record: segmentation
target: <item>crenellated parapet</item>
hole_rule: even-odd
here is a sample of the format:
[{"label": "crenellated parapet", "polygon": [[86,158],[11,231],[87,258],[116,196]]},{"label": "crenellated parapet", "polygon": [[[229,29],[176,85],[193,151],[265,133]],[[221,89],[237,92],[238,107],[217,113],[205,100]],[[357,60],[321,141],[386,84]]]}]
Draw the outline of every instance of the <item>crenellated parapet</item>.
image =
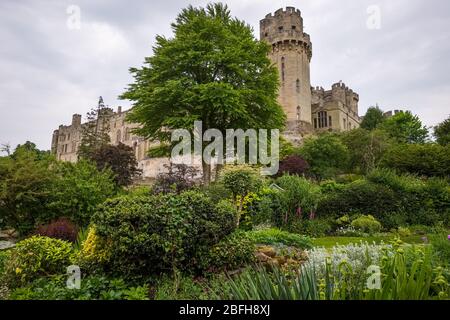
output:
[{"label": "crenellated parapet", "polygon": [[266,41],[271,44],[274,52],[279,51],[295,50],[306,53],[310,61],[312,57],[312,46],[310,36],[303,32],[303,19],[300,10],[296,9],[293,7],[288,7],[285,9],[279,9],[273,14],[268,14],[265,18],[260,21],[260,39]]},{"label": "crenellated parapet", "polygon": [[322,87],[311,87],[312,100],[312,104],[317,107],[321,107],[326,103],[336,102],[349,109],[352,113],[357,114],[358,110],[359,95],[351,89],[341,82],[333,84],[331,90],[326,90]]}]

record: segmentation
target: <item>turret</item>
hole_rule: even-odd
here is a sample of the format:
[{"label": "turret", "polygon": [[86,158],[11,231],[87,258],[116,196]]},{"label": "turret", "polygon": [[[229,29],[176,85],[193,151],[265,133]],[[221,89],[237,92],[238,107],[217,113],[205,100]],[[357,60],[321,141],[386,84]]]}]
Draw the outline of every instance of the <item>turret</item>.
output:
[{"label": "turret", "polygon": [[269,43],[272,47],[269,57],[273,63],[278,68],[280,83],[279,96],[278,100],[287,115],[287,122],[288,131],[299,129],[311,128],[311,96],[310,73],[310,63],[312,56],[312,47],[309,36],[304,31],[303,19],[300,11],[291,6],[284,9],[279,9],[273,14],[268,14],[265,18],[260,21],[260,35],[261,39]]}]

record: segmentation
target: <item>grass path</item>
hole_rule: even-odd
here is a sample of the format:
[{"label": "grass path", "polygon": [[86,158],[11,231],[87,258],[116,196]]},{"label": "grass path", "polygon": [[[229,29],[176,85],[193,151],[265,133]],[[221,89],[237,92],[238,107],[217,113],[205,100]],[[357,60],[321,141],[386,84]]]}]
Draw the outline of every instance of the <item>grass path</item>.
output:
[{"label": "grass path", "polygon": [[[361,242],[376,243],[378,244],[382,242],[387,243],[392,240],[396,239],[395,235],[390,234],[390,235],[377,236],[361,237],[331,237],[333,236],[328,237],[324,237],[313,239],[313,245],[319,247],[331,248],[336,245],[347,245],[352,243],[357,244]],[[413,244],[423,244],[422,235],[413,235],[411,236],[403,237],[400,239],[406,243]]]}]

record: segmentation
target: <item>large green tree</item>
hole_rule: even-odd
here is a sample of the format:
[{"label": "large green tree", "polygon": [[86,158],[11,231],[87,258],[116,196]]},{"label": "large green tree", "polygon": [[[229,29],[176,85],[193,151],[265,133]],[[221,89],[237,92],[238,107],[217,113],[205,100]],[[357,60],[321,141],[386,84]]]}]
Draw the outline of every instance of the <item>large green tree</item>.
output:
[{"label": "large green tree", "polygon": [[434,128],[434,135],[438,144],[445,146],[450,144],[450,118],[449,116],[446,120],[439,124]]},{"label": "large green tree", "polygon": [[[195,8],[190,6],[182,11],[172,25],[174,36],[170,38],[157,36],[153,56],[145,59],[145,65],[141,68],[129,69],[136,80],[120,98],[133,100],[134,106],[127,119],[141,124],[142,128],[136,131],[142,136],[161,141],[170,141],[170,131],[174,129],[185,129],[193,131],[194,121],[203,121],[203,131],[214,128],[224,133],[226,129],[266,129],[283,128],[286,117],[277,101],[277,94],[279,84],[277,71],[268,58],[270,47],[265,43],[255,39],[251,27],[236,18],[232,18],[226,4],[210,4],[205,8]],[[204,178],[205,182],[209,181],[211,169],[208,164],[203,163]]]},{"label": "large green tree", "polygon": [[367,130],[373,130],[377,128],[380,124],[384,122],[385,118],[384,113],[378,106],[374,107],[370,107],[367,111],[361,123],[360,127]]},{"label": "large green tree", "polygon": [[366,173],[377,167],[383,155],[392,143],[386,132],[382,130],[371,130],[371,131],[361,128],[342,133],[341,138],[342,141],[346,146],[349,151],[349,169],[355,172],[362,173]]},{"label": "large green tree", "polygon": [[423,143],[427,140],[428,136],[428,129],[424,126],[421,121],[417,115],[413,115],[410,111],[401,111],[389,118],[380,126],[381,129],[387,132],[389,136],[395,140],[400,143]]},{"label": "large green tree", "polygon": [[318,179],[325,179],[333,176],[346,168],[348,164],[349,155],[349,151],[336,134],[330,133],[324,133],[317,137],[313,137],[305,140],[304,145],[300,148],[300,153],[310,166],[309,172],[313,174]]}]

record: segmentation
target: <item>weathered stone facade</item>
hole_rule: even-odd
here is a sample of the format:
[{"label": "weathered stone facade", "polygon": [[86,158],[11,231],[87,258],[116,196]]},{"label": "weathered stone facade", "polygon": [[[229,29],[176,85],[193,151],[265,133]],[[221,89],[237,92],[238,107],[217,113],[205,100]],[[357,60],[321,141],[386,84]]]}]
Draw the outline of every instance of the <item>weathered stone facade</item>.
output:
[{"label": "weathered stone facade", "polygon": [[[156,177],[161,172],[165,170],[164,165],[169,164],[169,160],[164,158],[149,158],[147,154],[150,147],[158,146],[158,142],[152,142],[136,135],[132,133],[132,129],[137,128],[137,124],[127,122],[125,118],[128,111],[122,112],[121,107],[115,113],[111,108],[109,116],[110,121],[109,126],[109,135],[112,144],[122,143],[133,148],[138,162],[139,168],[143,170],[143,177],[148,178]],[[56,155],[57,159],[63,161],[76,162],[78,158],[77,154],[81,142],[82,134],[82,126],[86,124],[81,124],[81,115],[76,114],[72,116],[72,124],[67,126],[61,125],[58,129],[54,131],[52,139],[52,153]]]},{"label": "weathered stone facade", "polygon": [[[312,88],[310,78],[310,64],[312,57],[312,44],[310,40],[310,36],[303,31],[303,19],[300,11],[292,7],[280,9],[273,14],[268,14],[260,23],[260,39],[270,43],[272,47],[269,57],[279,70],[280,80],[279,102],[287,115],[287,130],[283,133],[288,140],[295,142],[301,142],[305,134],[324,131],[345,131],[358,128],[361,120],[358,115],[358,106],[359,96],[341,82],[334,84],[330,90],[326,91],[320,87]],[[160,172],[165,171],[164,165],[170,162],[165,158],[149,158],[147,154],[149,149],[159,144],[137,136],[130,131],[139,125],[124,121],[127,111],[123,112],[120,106],[116,112],[110,109],[110,139],[113,144],[123,143],[133,148],[140,167],[143,171],[143,176],[147,178],[155,178]],[[65,161],[76,162],[78,149],[81,141],[82,130],[81,115],[75,114],[72,118],[72,124],[67,126],[62,125],[53,133],[52,142],[52,152],[60,160]]]}]

